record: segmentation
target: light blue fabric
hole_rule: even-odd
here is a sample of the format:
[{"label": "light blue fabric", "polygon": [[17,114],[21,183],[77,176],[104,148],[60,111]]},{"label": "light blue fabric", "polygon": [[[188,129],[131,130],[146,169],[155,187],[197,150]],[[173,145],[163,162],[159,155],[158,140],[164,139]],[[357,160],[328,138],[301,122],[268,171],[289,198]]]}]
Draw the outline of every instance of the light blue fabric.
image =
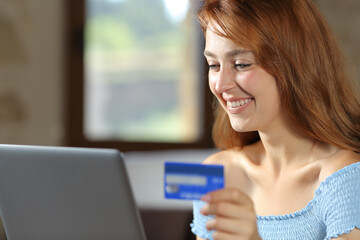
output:
[{"label": "light blue fabric", "polygon": [[[328,240],[349,232],[355,228],[360,228],[360,162],[348,166],[336,172],[323,181],[318,188],[312,201],[302,210],[291,214],[275,216],[257,216],[258,231],[263,240]],[[212,232],[207,231],[205,226],[207,221],[212,217],[201,215],[199,211],[205,203],[201,201],[194,201],[194,219],[191,228],[192,232],[202,238],[212,240]]]}]

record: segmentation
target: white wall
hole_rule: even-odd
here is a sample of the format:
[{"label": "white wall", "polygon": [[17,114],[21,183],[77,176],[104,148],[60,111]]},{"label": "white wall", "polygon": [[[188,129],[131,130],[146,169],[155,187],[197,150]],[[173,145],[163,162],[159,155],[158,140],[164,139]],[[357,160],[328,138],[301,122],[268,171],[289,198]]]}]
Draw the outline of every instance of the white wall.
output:
[{"label": "white wall", "polygon": [[150,152],[133,152],[125,153],[126,166],[129,174],[129,178],[133,189],[134,196],[138,205],[143,209],[192,209],[192,201],[174,200],[164,199],[164,162],[168,161],[175,162],[201,163],[210,155],[216,152],[215,148],[207,150],[185,150],[179,151],[175,150]]}]

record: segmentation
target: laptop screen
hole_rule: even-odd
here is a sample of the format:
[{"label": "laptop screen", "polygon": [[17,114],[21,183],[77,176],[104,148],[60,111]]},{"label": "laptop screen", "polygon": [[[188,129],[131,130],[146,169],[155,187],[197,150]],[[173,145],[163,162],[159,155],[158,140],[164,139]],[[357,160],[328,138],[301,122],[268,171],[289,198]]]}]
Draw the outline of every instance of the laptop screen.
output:
[{"label": "laptop screen", "polygon": [[17,145],[0,145],[0,212],[8,240],[23,240],[65,240],[97,240],[101,239],[112,240],[126,239],[139,240],[145,240],[143,228],[130,186],[122,154],[118,151],[113,149],[100,149],[61,147],[29,146]]}]

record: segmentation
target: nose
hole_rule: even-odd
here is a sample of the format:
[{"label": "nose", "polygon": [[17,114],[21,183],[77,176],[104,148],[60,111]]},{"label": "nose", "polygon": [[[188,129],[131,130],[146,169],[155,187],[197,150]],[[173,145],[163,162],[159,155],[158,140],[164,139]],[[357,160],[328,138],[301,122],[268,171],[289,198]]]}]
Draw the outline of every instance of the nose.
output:
[{"label": "nose", "polygon": [[222,68],[218,73],[218,75],[215,84],[215,89],[218,93],[222,93],[227,91],[232,88],[236,86],[236,81],[235,83],[234,77],[232,73],[231,69]]}]

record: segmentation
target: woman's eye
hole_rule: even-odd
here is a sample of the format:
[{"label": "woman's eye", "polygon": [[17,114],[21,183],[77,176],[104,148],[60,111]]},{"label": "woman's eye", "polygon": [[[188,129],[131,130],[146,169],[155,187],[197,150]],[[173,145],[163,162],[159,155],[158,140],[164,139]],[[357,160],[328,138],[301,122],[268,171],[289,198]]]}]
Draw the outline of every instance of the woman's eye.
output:
[{"label": "woman's eye", "polygon": [[218,70],[220,67],[220,65],[214,64],[209,64],[209,70]]},{"label": "woman's eye", "polygon": [[235,68],[238,70],[245,70],[247,68],[251,66],[251,64],[235,64]]}]

